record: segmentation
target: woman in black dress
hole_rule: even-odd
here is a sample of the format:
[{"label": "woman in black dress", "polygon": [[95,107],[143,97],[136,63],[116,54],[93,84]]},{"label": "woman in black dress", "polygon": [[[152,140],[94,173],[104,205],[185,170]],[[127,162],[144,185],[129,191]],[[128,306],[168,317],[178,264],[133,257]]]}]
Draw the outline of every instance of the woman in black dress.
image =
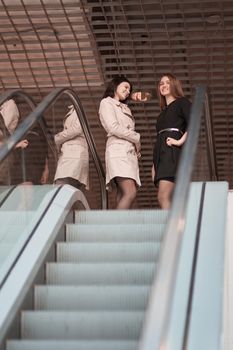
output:
[{"label": "woman in black dress", "polygon": [[154,148],[153,157],[152,178],[156,186],[158,185],[158,200],[159,204],[162,209],[169,209],[171,202],[177,168],[181,150],[187,136],[187,129],[191,105],[190,101],[184,96],[181,83],[178,79],[171,74],[167,74],[162,76],[158,84],[157,91],[160,103],[161,112],[157,120],[156,128],[157,134],[157,141]]}]

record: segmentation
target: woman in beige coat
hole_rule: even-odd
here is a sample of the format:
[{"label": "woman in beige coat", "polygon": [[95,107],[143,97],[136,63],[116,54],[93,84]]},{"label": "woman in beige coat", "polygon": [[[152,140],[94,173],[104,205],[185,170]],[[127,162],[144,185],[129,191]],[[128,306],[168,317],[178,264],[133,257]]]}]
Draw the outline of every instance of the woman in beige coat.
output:
[{"label": "woman in beige coat", "polygon": [[[14,100],[10,99],[3,103],[0,107],[0,146],[3,145],[7,138],[11,136],[14,132],[18,125],[20,116],[18,108]],[[17,168],[14,163],[14,151],[0,164],[0,185],[11,184],[16,184],[15,179],[16,175],[20,172],[20,164]],[[23,149],[28,147],[28,139],[24,139],[16,144],[15,149]]]},{"label": "woman in beige coat", "polygon": [[81,189],[84,185],[88,190],[89,186],[89,157],[88,146],[81,126],[76,112],[73,105],[69,106],[70,110],[65,117],[63,130],[55,135],[54,139],[58,150],[59,156],[57,167],[54,179],[54,184],[69,184],[75,187]]},{"label": "woman in beige coat", "polygon": [[139,174],[138,158],[141,156],[140,153],[141,146],[140,141],[140,134],[135,131],[135,122],[130,110],[126,103],[132,91],[132,85],[125,76],[116,76],[109,84],[105,92],[104,97],[101,101],[99,109],[99,115],[102,124],[107,133],[107,140],[105,156],[106,172],[106,180],[107,188],[110,189],[112,180],[114,181],[117,187],[116,209],[130,209],[132,206],[137,194],[137,187],[141,185]]}]

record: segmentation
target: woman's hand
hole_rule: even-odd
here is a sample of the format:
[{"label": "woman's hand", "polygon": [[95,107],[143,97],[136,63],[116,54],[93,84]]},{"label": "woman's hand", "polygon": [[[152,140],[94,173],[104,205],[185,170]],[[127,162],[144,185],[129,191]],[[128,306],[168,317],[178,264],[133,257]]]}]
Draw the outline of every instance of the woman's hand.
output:
[{"label": "woman's hand", "polygon": [[47,168],[45,168],[43,172],[40,180],[41,184],[46,184],[48,183],[49,175],[49,169]]},{"label": "woman's hand", "polygon": [[138,91],[137,92],[133,92],[130,96],[130,98],[134,101],[140,102],[144,102],[148,101],[151,97],[151,93],[150,92],[146,92]]},{"label": "woman's hand", "polygon": [[179,148],[180,145],[179,140],[173,139],[175,138],[168,137],[166,140],[166,144],[169,146],[178,146]]},{"label": "woman's hand", "polygon": [[138,159],[141,158],[141,152],[140,154],[141,150],[141,145],[140,140],[136,145],[135,143],[135,148],[137,157]]},{"label": "woman's hand", "polygon": [[16,144],[15,148],[19,148],[23,149],[29,146],[27,145],[29,144],[27,139],[25,139],[21,141]]},{"label": "woman's hand", "polygon": [[172,145],[179,147],[183,145],[187,138],[187,132],[185,132],[182,137],[178,140],[175,139],[170,137],[167,137],[166,142],[167,145],[170,146],[174,146]]},{"label": "woman's hand", "polygon": [[48,159],[47,157],[46,160],[45,165],[40,181],[40,182],[43,186],[43,184],[47,184],[48,183],[49,175]]},{"label": "woman's hand", "polygon": [[140,140],[139,142],[135,144],[136,153],[139,154],[141,150],[141,145]]},{"label": "woman's hand", "polygon": [[167,137],[166,140],[166,144],[169,146],[179,146],[177,140],[172,138],[173,137]]}]

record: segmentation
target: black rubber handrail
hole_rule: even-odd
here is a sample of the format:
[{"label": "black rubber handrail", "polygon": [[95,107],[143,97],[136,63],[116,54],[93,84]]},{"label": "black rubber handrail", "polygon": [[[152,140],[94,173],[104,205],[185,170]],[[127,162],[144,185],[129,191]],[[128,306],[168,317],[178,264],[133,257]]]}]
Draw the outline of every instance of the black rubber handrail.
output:
[{"label": "black rubber handrail", "polygon": [[171,207],[165,233],[164,240],[158,267],[158,273],[151,290],[150,307],[146,315],[146,320],[142,335],[140,342],[139,350],[157,350],[161,349],[167,334],[168,327],[168,323],[171,307],[172,296],[174,292],[175,279],[179,255],[183,234],[185,218],[185,211],[195,156],[197,148],[201,123],[206,88],[202,86],[197,87],[191,110],[190,121],[188,129],[188,136],[182,151],[177,174],[177,180]]},{"label": "black rubber handrail", "polygon": [[15,89],[15,90],[4,92],[6,93],[1,94],[0,99],[0,105],[1,105],[6,101],[9,99],[14,97],[15,96],[20,96],[24,98],[24,99],[31,108],[32,110],[34,109],[36,105],[33,98],[28,94],[22,90],[20,89]]},{"label": "black rubber handrail", "polygon": [[61,95],[65,94],[69,96],[73,104],[76,111],[83,131],[91,153],[93,158],[94,162],[98,175],[100,183],[101,193],[101,203],[102,209],[107,209],[108,205],[108,201],[106,188],[105,181],[105,173],[100,159],[98,155],[95,143],[93,138],[80,100],[76,93],[72,89],[66,88],[56,88],[47,95],[18,127],[12,136],[10,136],[4,145],[0,149],[0,162],[4,160],[13,149],[16,144],[22,139],[34,124],[40,120],[42,116],[56,101]]},{"label": "black rubber handrail", "polygon": [[[22,97],[29,106],[33,112],[34,108],[35,110],[36,104],[34,100],[29,94],[24,91],[20,89],[15,89],[15,90],[4,92],[0,97],[0,105],[1,105],[6,101],[17,96],[18,96]],[[45,124],[44,119],[42,116],[38,121],[39,124],[41,128],[49,146],[52,152],[55,159],[56,161],[57,159],[57,153],[55,148],[53,144],[53,140],[51,139],[51,135],[47,133],[47,128]]]},{"label": "black rubber handrail", "polygon": [[216,148],[214,135],[213,128],[213,124],[210,111],[209,101],[209,97],[207,93],[205,95],[205,116],[204,120],[205,124],[205,131],[207,142],[207,152],[208,164],[210,172],[210,179],[213,181],[217,181],[218,179],[217,161],[216,158]]}]

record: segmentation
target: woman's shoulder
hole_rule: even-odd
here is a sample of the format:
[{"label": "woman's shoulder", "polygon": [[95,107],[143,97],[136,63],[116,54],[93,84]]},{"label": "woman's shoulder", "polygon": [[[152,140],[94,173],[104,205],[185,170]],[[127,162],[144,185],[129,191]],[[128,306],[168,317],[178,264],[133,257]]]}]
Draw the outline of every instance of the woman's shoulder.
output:
[{"label": "woman's shoulder", "polygon": [[100,109],[104,108],[108,108],[109,106],[113,108],[114,110],[114,108],[118,108],[121,104],[120,102],[113,98],[109,96],[105,98],[103,98],[100,102]]},{"label": "woman's shoulder", "polygon": [[15,108],[17,107],[15,102],[14,99],[11,99],[7,100],[2,104],[0,108],[2,109],[0,110],[8,108],[10,109],[11,108]]},{"label": "woman's shoulder", "polygon": [[14,100],[12,99],[10,99],[6,101],[1,105],[0,111],[3,116],[3,117],[12,118],[13,115],[16,119],[19,119],[19,111],[17,106]]},{"label": "woman's shoulder", "polygon": [[100,104],[117,104],[118,101],[113,98],[109,96],[104,98],[100,101]]},{"label": "woman's shoulder", "polygon": [[178,104],[183,105],[191,105],[191,103],[189,99],[185,96],[181,96],[183,97],[180,97],[177,99],[176,100]]}]

